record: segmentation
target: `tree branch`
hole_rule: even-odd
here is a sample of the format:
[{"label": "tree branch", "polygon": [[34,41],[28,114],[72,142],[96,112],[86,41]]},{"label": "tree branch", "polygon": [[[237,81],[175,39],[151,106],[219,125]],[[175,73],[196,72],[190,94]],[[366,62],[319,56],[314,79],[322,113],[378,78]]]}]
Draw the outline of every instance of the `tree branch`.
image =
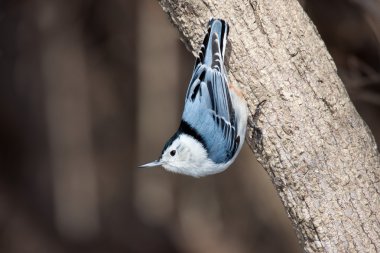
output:
[{"label": "tree branch", "polygon": [[247,141],[257,158],[270,175],[294,225],[306,252],[343,252],[354,251],[363,252],[380,250],[380,159],[374,139],[370,131],[357,112],[350,100],[342,82],[338,76],[335,65],[315,27],[296,0],[250,0],[219,1],[205,0],[159,0],[161,5],[181,34],[182,39],[194,54],[198,51],[206,29],[206,25],[210,17],[226,18],[230,25],[229,47],[226,55],[230,82],[236,83],[244,93],[252,116],[259,101],[268,100],[261,108],[261,113],[250,119],[247,134]]}]

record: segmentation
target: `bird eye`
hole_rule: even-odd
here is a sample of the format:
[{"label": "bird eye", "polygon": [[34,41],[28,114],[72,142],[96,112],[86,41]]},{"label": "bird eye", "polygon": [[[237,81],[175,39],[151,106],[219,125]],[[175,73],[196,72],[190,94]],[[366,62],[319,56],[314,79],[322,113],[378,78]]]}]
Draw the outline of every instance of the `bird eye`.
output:
[{"label": "bird eye", "polygon": [[176,150],[171,150],[170,153],[171,156],[174,156],[176,154]]}]

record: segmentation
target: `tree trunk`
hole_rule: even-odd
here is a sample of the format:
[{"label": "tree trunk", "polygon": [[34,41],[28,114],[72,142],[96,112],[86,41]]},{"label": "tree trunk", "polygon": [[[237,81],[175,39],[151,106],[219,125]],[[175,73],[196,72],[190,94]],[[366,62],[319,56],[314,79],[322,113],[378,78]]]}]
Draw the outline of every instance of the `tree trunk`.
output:
[{"label": "tree trunk", "polygon": [[[161,5],[180,32],[182,38],[195,56],[199,49],[210,17],[219,17],[227,20],[230,24],[229,43],[226,55],[229,80],[239,86],[244,94],[251,112],[247,134],[247,141],[257,158],[269,174],[297,231],[298,236],[306,252],[374,252],[380,250],[380,160],[375,141],[370,131],[357,112],[350,100],[342,82],[338,76],[335,65],[315,27],[296,0],[236,0],[232,1],[204,0],[159,0]],[[261,109],[261,113],[255,114],[256,105],[262,100],[268,100]]]}]

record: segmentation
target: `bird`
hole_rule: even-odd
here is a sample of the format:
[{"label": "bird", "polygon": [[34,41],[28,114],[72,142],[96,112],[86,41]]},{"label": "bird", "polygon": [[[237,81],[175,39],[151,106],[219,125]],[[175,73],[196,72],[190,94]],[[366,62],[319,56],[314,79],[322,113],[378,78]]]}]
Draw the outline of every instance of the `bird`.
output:
[{"label": "bird", "polygon": [[248,110],[246,102],[239,88],[228,82],[224,62],[229,26],[225,19],[211,18],[208,24],[208,29],[195,62],[191,79],[186,93],[183,114],[177,131],[164,145],[161,155],[158,160],[139,166],[141,168],[161,166],[168,171],[198,178],[222,172],[228,168],[235,160],[243,145],[247,126]]}]

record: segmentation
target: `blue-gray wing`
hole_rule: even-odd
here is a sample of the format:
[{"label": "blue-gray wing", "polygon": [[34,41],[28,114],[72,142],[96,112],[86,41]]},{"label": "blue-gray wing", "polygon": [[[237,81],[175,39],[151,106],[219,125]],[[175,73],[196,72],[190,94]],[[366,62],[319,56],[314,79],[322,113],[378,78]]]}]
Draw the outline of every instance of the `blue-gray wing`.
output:
[{"label": "blue-gray wing", "polygon": [[225,76],[216,68],[211,68],[203,64],[198,64],[195,69],[192,80],[187,93],[182,120],[188,123],[200,136],[206,149],[209,154],[209,158],[216,163],[221,163],[229,161],[236,152],[239,145],[240,137],[237,136],[237,130],[235,114],[231,101],[230,93],[227,85]]}]

